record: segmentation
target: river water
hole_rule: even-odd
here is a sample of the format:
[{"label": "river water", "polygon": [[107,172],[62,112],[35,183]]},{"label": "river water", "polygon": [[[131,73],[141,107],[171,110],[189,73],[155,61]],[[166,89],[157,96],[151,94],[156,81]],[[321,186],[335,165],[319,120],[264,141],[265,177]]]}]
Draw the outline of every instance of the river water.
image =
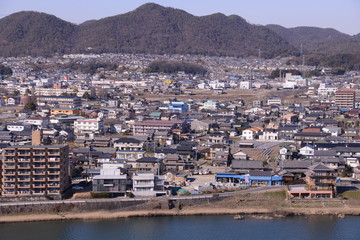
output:
[{"label": "river water", "polygon": [[255,239],[278,240],[284,239],[289,240],[324,239],[328,240],[335,239],[348,240],[360,239],[360,217],[348,217],[341,219],[331,216],[291,217],[269,220],[257,220],[247,217],[243,220],[233,220],[233,216],[229,215],[222,216],[195,216],[173,217],[155,217],[133,218],[105,221],[81,221],[47,222],[19,223],[12,223],[0,224],[0,240],[7,240],[99,240],[118,239],[131,240],[135,239],[178,240],[217,240],[238,239],[251,240]]}]

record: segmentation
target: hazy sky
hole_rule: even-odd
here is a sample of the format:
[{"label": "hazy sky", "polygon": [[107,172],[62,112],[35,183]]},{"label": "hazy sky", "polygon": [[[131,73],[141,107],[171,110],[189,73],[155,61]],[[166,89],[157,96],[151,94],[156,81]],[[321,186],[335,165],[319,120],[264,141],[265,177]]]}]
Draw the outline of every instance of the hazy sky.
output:
[{"label": "hazy sky", "polygon": [[[326,28],[330,27],[351,35],[360,33],[360,0],[152,0],[154,2],[164,6],[182,9],[194,15],[200,16],[220,12],[227,15],[234,14],[238,15],[244,18],[249,22],[255,24],[279,24],[286,27],[305,26],[313,26]],[[49,13],[54,15],[64,20],[76,23],[81,23],[87,20],[98,19],[128,12],[149,1],[139,0],[36,0],[0,0],[0,19],[12,13],[25,10],[30,10]]]}]

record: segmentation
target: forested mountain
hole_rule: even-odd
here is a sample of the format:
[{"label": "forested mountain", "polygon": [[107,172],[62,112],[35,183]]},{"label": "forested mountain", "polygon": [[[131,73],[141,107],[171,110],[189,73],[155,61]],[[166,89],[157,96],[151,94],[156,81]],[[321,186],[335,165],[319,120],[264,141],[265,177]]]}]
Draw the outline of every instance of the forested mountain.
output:
[{"label": "forested mountain", "polygon": [[349,54],[360,53],[360,39],[359,34],[356,36],[351,36],[340,32],[334,29],[330,28],[306,27],[285,28],[279,25],[267,25],[267,27],[279,35],[291,44],[298,49],[300,49],[302,44],[304,54],[305,53],[320,53],[328,55],[335,54]]},{"label": "forested mountain", "polygon": [[257,56],[260,48],[263,57],[272,57],[297,53],[295,49],[278,35],[263,26],[251,25],[239,16],[226,16],[222,14],[216,14],[200,17],[194,16],[181,10],[164,7],[150,3],[142,6],[128,13],[102,19],[89,21],[79,25],[74,25],[47,14],[32,12],[22,12],[10,15],[0,20],[0,56],[37,55],[70,52],[120,52],[143,53],[181,53],[242,56]]},{"label": "forested mountain", "polygon": [[93,53],[114,52],[137,53],[169,53],[238,56],[259,56],[269,58],[280,56],[299,55],[301,43],[305,54],[313,53],[327,56],[337,54],[360,54],[360,34],[352,36],[339,32],[333,29],[325,29],[310,27],[285,28],[278,25],[270,25],[264,26],[249,24],[242,18],[236,15],[226,16],[220,13],[200,17],[192,15],[182,10],[160,6],[152,3],[148,3],[141,6],[133,11],[123,14],[96,20],[90,20],[78,25],[67,22],[49,14],[34,12],[19,12],[0,19],[0,56],[51,55],[57,53]]},{"label": "forested mountain", "polygon": [[28,11],[26,12],[21,12],[15,13],[1,19],[0,20],[0,56],[40,55],[67,52],[72,50],[72,44],[71,39],[77,28],[77,26],[68,22],[62,20],[54,16],[43,13],[33,12]]}]

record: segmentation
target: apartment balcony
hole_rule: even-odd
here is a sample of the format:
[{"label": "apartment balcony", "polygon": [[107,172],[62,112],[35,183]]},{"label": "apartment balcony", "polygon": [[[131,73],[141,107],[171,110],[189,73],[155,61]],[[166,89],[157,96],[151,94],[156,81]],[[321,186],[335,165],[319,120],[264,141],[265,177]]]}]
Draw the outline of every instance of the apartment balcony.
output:
[{"label": "apartment balcony", "polygon": [[14,177],[12,178],[4,178],[4,182],[8,183],[9,182],[16,182],[17,180],[18,179]]},{"label": "apartment balcony", "polygon": [[48,194],[60,194],[60,190],[54,189],[49,189],[48,192]]},{"label": "apartment balcony", "polygon": [[17,187],[19,189],[30,189],[31,188],[31,184],[18,184]]},{"label": "apartment balcony", "polygon": [[154,183],[142,183],[138,184],[134,184],[134,186],[133,184],[134,188],[150,187],[154,187]]},{"label": "apartment balcony", "polygon": [[31,181],[36,182],[43,182],[47,181],[47,178],[43,177],[36,177],[31,179],[33,180]]},{"label": "apartment balcony", "polygon": [[56,157],[50,157],[52,158],[48,158],[48,162],[60,162],[60,159],[62,158]]},{"label": "apartment balcony", "polygon": [[29,177],[27,178],[17,178],[17,182],[30,182],[31,180],[31,178]]},{"label": "apartment balcony", "polygon": [[10,190],[4,189],[4,191],[2,193],[3,196],[15,196],[16,194],[15,190],[13,189],[8,189]]},{"label": "apartment balcony", "polygon": [[45,184],[33,184],[33,187],[34,189],[38,188],[42,188],[43,189],[47,187],[47,185]]},{"label": "apartment balcony", "polygon": [[2,187],[5,189],[15,189],[16,187],[16,185],[14,184],[6,184]]},{"label": "apartment balcony", "polygon": [[31,158],[18,158],[18,163],[31,163]]},{"label": "apartment balcony", "polygon": [[7,158],[5,155],[5,160],[4,158],[3,162],[8,163],[15,163],[16,161],[16,159],[14,158]]},{"label": "apartment balcony", "polygon": [[45,169],[46,168],[46,164],[36,164],[32,166],[34,169]]},{"label": "apartment balcony", "polygon": [[36,163],[45,163],[46,162],[46,158],[33,158],[33,162]]},{"label": "apartment balcony", "polygon": [[21,189],[23,190],[19,190],[17,193],[18,196],[27,196],[32,194],[32,191],[29,189]]},{"label": "apartment balcony", "polygon": [[47,174],[50,175],[59,175],[60,173],[60,171],[48,171]]},{"label": "apartment balcony", "polygon": [[62,152],[58,151],[48,151],[48,156],[60,156],[60,153]]},{"label": "apartment balcony", "polygon": [[48,176],[47,181],[58,181],[59,183],[60,179],[59,177],[53,177],[49,178]]},{"label": "apartment balcony", "polygon": [[20,150],[16,153],[18,153],[18,156],[31,156],[31,151],[27,150]]},{"label": "apartment balcony", "polygon": [[60,187],[60,183],[55,183],[57,184],[53,183],[51,183],[47,184],[47,187],[50,188],[59,188]]},{"label": "apartment balcony", "polygon": [[16,151],[14,150],[6,150],[4,154],[6,156],[15,156],[16,155]]},{"label": "apartment balcony", "polygon": [[16,169],[16,165],[14,164],[9,165],[11,164],[4,164],[3,167],[5,169]]},{"label": "apartment balcony", "polygon": [[39,151],[35,150],[34,152],[33,150],[33,156],[46,156],[46,151]]},{"label": "apartment balcony", "polygon": [[50,169],[54,169],[58,168],[59,169],[60,168],[60,164],[52,164],[48,165],[49,170]]},{"label": "apartment balcony", "polygon": [[33,171],[33,173],[32,171],[33,175],[45,175],[46,173],[46,171]]},{"label": "apartment balcony", "polygon": [[18,171],[18,175],[23,175],[30,176],[31,175],[31,171]]},{"label": "apartment balcony", "polygon": [[47,191],[43,190],[41,188],[39,189],[34,189],[33,194],[34,195],[43,195],[47,193]]},{"label": "apartment balcony", "polygon": [[4,171],[3,174],[5,176],[15,176],[16,174],[16,172],[14,171]]},{"label": "apartment balcony", "polygon": [[18,167],[18,169],[30,169],[31,168],[30,164],[25,165],[19,164]]}]

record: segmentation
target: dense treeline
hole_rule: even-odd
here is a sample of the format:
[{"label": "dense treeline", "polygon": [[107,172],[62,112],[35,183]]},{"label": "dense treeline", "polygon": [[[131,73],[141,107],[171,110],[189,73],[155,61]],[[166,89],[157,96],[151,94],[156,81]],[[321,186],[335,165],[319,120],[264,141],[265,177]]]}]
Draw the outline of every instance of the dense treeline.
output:
[{"label": "dense treeline", "polygon": [[320,66],[329,67],[338,69],[349,70],[360,70],[360,54],[338,54],[329,56],[325,55],[317,55],[313,54],[306,57],[306,63],[307,65]]},{"label": "dense treeline", "polygon": [[70,69],[76,71],[88,74],[94,74],[98,72],[100,68],[106,71],[117,70],[118,66],[118,65],[112,63],[96,62],[90,62],[88,63],[81,64],[79,63],[71,63],[64,66],[62,67],[65,68]]},{"label": "dense treeline", "polygon": [[184,62],[172,61],[155,61],[151,63],[150,63],[147,69],[145,69],[145,72],[150,73],[155,73],[153,72],[162,73],[175,73],[181,71],[182,71],[189,74],[204,74],[208,71],[205,68],[200,65],[193,63]]},{"label": "dense treeline", "polygon": [[3,65],[4,64],[0,64],[0,75],[5,75],[9,76],[12,75],[13,72],[11,68]]}]

